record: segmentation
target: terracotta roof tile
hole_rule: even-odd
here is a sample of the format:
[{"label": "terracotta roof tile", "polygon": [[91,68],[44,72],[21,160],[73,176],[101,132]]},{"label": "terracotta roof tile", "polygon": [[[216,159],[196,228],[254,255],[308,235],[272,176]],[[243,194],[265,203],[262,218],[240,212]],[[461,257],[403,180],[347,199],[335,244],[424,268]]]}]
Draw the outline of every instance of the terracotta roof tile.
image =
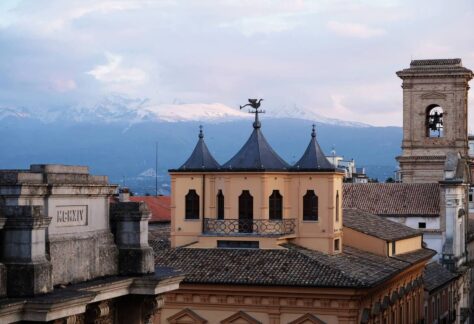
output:
[{"label": "terracotta roof tile", "polygon": [[140,202],[142,201],[146,203],[152,214],[151,218],[148,222],[167,222],[171,221],[170,196],[131,196],[130,201],[136,202]]},{"label": "terracotta roof tile", "polygon": [[437,262],[432,262],[426,266],[423,276],[424,285],[426,290],[432,291],[446,284],[452,280],[458,277],[458,275],[450,272]]},{"label": "terracotta roof tile", "polygon": [[405,238],[422,235],[421,232],[404,225],[397,223],[376,215],[357,209],[343,209],[343,224],[344,226],[369,235],[388,241],[392,241]]},{"label": "terracotta roof tile", "polygon": [[379,256],[350,247],[344,246],[344,252],[337,255],[329,255],[290,244],[283,245],[287,249],[277,250],[247,249],[219,249],[179,248],[161,249],[152,243],[155,251],[155,262],[157,266],[174,268],[185,274],[185,283],[261,285],[292,286],[358,288],[375,286],[414,264],[430,258],[435,254],[432,250],[422,249],[409,261]]},{"label": "terracotta roof tile", "polygon": [[351,184],[347,183],[343,185],[343,208],[356,208],[374,214],[382,216],[403,217],[417,216],[426,217],[437,217],[440,213],[440,208],[439,204],[440,198],[440,188],[439,184],[433,183],[381,183]]}]

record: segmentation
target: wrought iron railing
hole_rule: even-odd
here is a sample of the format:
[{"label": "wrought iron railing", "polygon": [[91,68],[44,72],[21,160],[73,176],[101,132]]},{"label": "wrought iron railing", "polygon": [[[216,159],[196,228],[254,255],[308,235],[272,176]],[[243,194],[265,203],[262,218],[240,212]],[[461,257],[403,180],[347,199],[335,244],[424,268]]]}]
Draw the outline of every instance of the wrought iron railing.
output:
[{"label": "wrought iron railing", "polygon": [[204,234],[225,235],[245,234],[264,235],[282,235],[293,234],[295,231],[296,223],[295,219],[270,220],[266,219],[250,220],[226,219],[216,219],[204,218]]}]

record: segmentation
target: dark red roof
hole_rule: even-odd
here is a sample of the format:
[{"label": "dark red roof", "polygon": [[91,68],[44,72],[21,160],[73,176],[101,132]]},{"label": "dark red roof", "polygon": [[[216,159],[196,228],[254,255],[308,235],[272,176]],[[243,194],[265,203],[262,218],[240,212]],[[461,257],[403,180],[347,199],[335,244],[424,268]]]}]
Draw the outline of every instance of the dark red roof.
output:
[{"label": "dark red roof", "polygon": [[129,201],[136,202],[140,202],[142,201],[146,203],[152,214],[151,218],[148,222],[169,222],[171,219],[171,211],[170,207],[171,203],[170,200],[170,196],[131,196]]}]

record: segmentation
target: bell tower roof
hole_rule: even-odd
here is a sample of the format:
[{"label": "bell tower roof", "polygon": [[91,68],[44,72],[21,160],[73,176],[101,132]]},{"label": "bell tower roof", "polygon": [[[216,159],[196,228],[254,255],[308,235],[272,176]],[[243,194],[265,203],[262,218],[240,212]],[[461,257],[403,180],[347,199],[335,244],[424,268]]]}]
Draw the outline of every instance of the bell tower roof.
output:
[{"label": "bell tower roof", "polygon": [[452,76],[466,77],[469,81],[473,76],[473,72],[469,69],[462,66],[462,62],[460,58],[455,58],[453,59],[432,59],[416,60],[412,60],[409,68],[401,70],[396,73],[399,77],[403,79],[407,78],[420,77],[454,77]]},{"label": "bell tower roof", "polygon": [[198,141],[192,153],[185,163],[177,170],[183,171],[204,170],[215,170],[220,168],[219,164],[214,158],[210,152],[204,140],[204,134],[201,125],[198,137]]},{"label": "bell tower roof", "polygon": [[309,144],[303,155],[297,163],[293,167],[294,170],[320,171],[335,171],[336,169],[329,161],[326,157],[319,144],[316,138],[316,134],[315,125],[313,124],[310,143]]}]

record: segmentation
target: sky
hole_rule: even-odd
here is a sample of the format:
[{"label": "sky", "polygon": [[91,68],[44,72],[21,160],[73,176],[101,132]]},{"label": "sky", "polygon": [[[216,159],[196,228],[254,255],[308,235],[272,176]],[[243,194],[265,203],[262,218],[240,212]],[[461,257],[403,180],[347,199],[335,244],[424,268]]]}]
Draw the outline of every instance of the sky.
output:
[{"label": "sky", "polygon": [[[474,0],[436,1],[367,0],[363,1],[317,0],[313,1],[243,0],[198,1],[104,0],[47,0],[0,0],[0,107],[26,107],[34,109],[91,105],[110,95],[147,99],[155,104],[172,105],[187,103],[207,104],[220,103],[237,109],[250,98],[264,98],[266,112],[296,106],[329,117],[383,126],[402,124],[402,98],[401,81],[394,72],[408,67],[411,59],[446,58],[461,57],[465,66],[474,70]],[[470,130],[474,132],[474,114],[471,107]],[[474,108],[473,94],[471,89],[469,103]]]}]

